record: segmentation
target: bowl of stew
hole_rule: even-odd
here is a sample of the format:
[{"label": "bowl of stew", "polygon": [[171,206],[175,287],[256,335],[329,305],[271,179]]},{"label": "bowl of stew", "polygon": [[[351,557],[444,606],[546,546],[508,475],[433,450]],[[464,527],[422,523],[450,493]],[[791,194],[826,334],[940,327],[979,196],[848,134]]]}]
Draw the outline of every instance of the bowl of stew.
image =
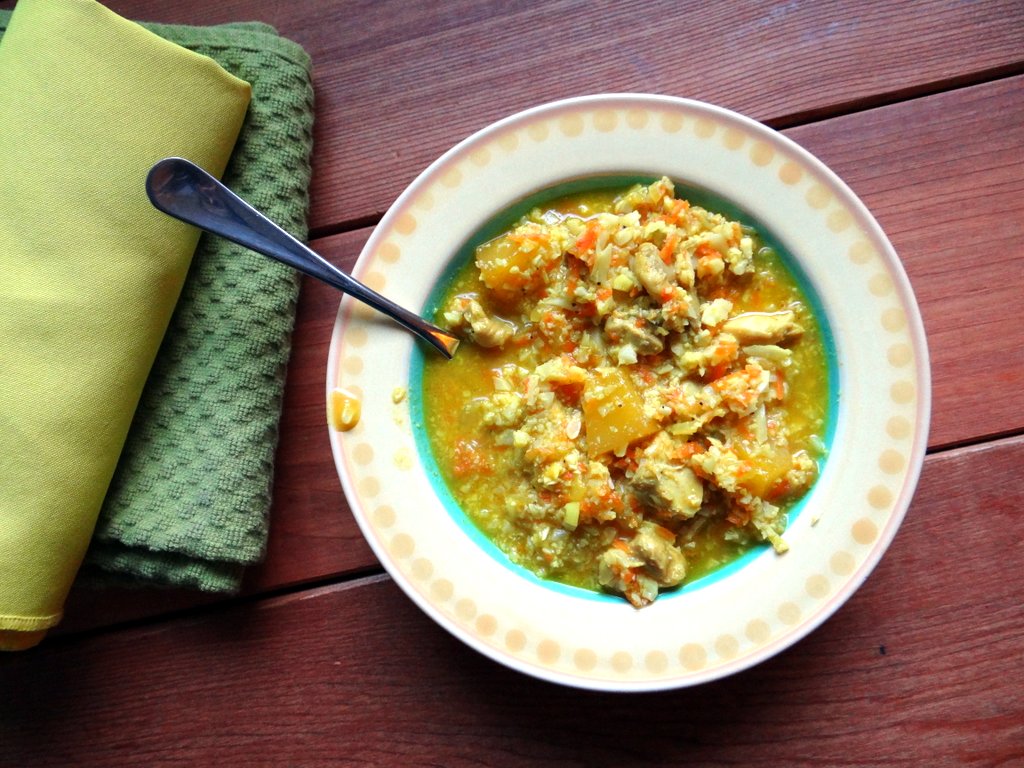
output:
[{"label": "bowl of stew", "polygon": [[835,174],[798,145],[753,120],[711,105],[670,97],[622,93],[550,103],[506,118],[464,140],[425,170],[395,202],[367,243],[353,271],[359,279],[461,336],[460,349],[450,362],[353,301],[343,301],[331,340],[327,382],[328,403],[359,403],[361,416],[330,429],[333,454],[353,514],[377,556],[404,592],[444,628],[499,663],[549,681],[599,690],[642,691],[694,685],[740,671],[795,643],[836,611],[868,575],[894,536],[913,494],[926,446],[930,397],[927,350],[920,314],[897,254],[865,206]]}]

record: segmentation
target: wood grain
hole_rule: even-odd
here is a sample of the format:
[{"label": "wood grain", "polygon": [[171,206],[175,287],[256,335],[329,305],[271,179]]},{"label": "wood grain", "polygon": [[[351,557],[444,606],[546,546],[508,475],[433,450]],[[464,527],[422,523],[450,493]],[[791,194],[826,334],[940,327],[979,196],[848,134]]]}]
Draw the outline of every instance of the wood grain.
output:
[{"label": "wood grain", "polygon": [[489,765],[1024,766],[1024,617],[1018,591],[1024,564],[1023,410],[1016,404],[1024,383],[1024,328],[1015,311],[1024,287],[1024,167],[1017,159],[1024,135],[1024,5],[1018,1],[869,3],[825,2],[594,3],[581,0],[399,3],[394,0],[222,0],[106,0],[111,8],[131,18],[199,24],[258,19],[273,24],[312,53],[317,104],[312,219],[319,251],[349,269],[378,216],[426,165],[459,140],[506,114],[556,98],[606,91],[644,91],[717,102],[778,127],[830,164],[865,201],[891,237],[913,283],[928,329],[934,380],[932,449],[906,522],[873,576],[835,616],[794,647],[750,671],[697,689],[638,696],[614,696],[561,689],[512,672],[473,652],[432,623],[383,575],[350,515],[333,468],[324,423],[325,362],[338,296],[308,281],[301,295],[278,454],[271,536],[266,563],[250,571],[242,595],[232,600],[183,592],[74,590],[62,630],[31,653],[0,656],[0,764],[5,765]]},{"label": "wood grain", "polygon": [[1019,696],[1024,662],[1019,576],[1024,570],[1024,518],[1019,513],[1024,497],[1017,470],[1024,461],[1024,436],[944,453],[929,459],[918,496],[890,550],[869,580],[833,618],[788,651],[749,671],[716,683],[677,692],[632,696],[584,693],[543,683],[507,670],[472,651],[435,626],[384,576],[75,641],[56,641],[32,654],[0,657],[0,742],[11,765],[241,764],[314,766],[340,763],[380,765],[715,765],[1012,765],[1024,755],[1024,703]]},{"label": "wood grain", "polygon": [[636,3],[578,0],[495,2],[472,0],[415,3],[395,2],[252,1],[167,3],[162,0],[109,0],[108,5],[122,15],[143,20],[208,24],[249,19],[265,20],[304,46],[313,57],[317,108],[312,223],[320,231],[380,215],[419,172],[455,143],[497,119],[546,101],[592,93],[637,91],[697,98],[734,109],[779,127],[1020,69],[1024,63],[1024,5],[1016,0],[990,0],[981,3],[713,2],[682,6],[670,0]]}]

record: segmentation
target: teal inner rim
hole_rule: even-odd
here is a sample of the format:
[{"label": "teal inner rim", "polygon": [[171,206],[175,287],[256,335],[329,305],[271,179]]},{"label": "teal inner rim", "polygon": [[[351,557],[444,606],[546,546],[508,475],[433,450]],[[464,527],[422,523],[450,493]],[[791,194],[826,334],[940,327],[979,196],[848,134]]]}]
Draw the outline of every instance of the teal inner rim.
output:
[{"label": "teal inner rim", "polygon": [[[409,397],[414,436],[422,465],[438,497],[453,520],[470,539],[498,563],[530,582],[573,597],[622,604],[622,596],[597,592],[541,578],[529,570],[511,561],[475,524],[459,505],[442,476],[426,434],[423,395],[423,374],[425,355],[437,353],[420,345],[414,345],[410,368]],[[774,249],[806,298],[819,325],[827,360],[828,396],[825,439],[826,457],[830,452],[837,424],[839,403],[838,366],[833,335],[822,303],[805,271],[767,226],[736,205],[706,189],[675,180],[677,194],[694,204],[753,227],[764,244]],[[515,203],[490,219],[459,249],[432,290],[422,311],[423,317],[433,317],[455,275],[472,257],[477,246],[501,234],[532,210],[556,199],[574,194],[609,189],[624,189],[635,183],[650,184],[658,179],[650,176],[622,174],[582,178],[546,188]],[[772,551],[770,545],[762,544],[698,579],[659,593],[659,600],[697,590],[714,583],[742,569],[756,558],[769,555]],[[813,489],[787,512],[789,526],[801,513]]]}]

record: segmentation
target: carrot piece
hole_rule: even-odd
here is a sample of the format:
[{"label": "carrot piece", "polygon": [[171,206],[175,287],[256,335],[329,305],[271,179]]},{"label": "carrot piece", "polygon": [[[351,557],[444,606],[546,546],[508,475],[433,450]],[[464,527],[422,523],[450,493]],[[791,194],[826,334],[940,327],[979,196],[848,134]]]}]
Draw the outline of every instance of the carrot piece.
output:
[{"label": "carrot piece", "polygon": [[705,380],[711,382],[720,380],[723,377],[728,373],[730,365],[730,361],[723,361],[708,368],[704,377]]},{"label": "carrot piece", "polygon": [[661,537],[669,541],[674,542],[675,538],[675,534],[670,530],[662,526],[657,524],[653,524],[655,532]]},{"label": "carrot piece", "polygon": [[452,465],[452,472],[455,477],[460,478],[478,474],[493,474],[493,466],[489,457],[484,453],[484,449],[477,441],[470,439],[460,439],[454,447],[454,459]]},{"label": "carrot piece", "polygon": [[695,250],[695,254],[698,259],[705,259],[714,258],[720,256],[719,252],[712,246],[705,242],[699,244]]},{"label": "carrot piece", "polygon": [[785,388],[784,373],[780,370],[776,372],[776,377],[774,385],[774,390],[776,397],[780,401],[784,399],[785,393]]},{"label": "carrot piece", "polygon": [[683,462],[686,462],[695,455],[699,453],[703,453],[705,449],[701,444],[694,441],[688,441],[676,449],[675,458]]},{"label": "carrot piece", "polygon": [[677,233],[673,233],[667,237],[661,249],[660,254],[662,261],[667,265],[671,265],[673,262],[674,250],[679,241],[679,236]]},{"label": "carrot piece", "polygon": [[682,214],[689,209],[689,202],[684,199],[676,199],[672,205],[671,210],[671,216],[673,223],[677,223]]},{"label": "carrot piece", "polygon": [[579,237],[576,242],[576,246],[579,252],[583,253],[593,249],[596,243],[600,227],[599,223],[595,220],[590,220],[585,230]]}]

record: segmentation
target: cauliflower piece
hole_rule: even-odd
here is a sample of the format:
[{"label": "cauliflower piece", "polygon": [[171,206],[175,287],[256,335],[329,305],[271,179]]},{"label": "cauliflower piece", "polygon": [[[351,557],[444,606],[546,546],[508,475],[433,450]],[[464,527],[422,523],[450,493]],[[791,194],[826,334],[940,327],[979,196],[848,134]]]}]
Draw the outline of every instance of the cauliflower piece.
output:
[{"label": "cauliflower piece", "polygon": [[701,324],[705,327],[713,327],[718,325],[725,321],[732,310],[733,304],[728,299],[717,298],[710,302],[705,303],[701,305]]},{"label": "cauliflower piece", "polygon": [[571,415],[570,411],[555,400],[548,408],[526,418],[520,428],[533,439],[526,448],[524,454],[525,459],[538,467],[563,459],[574,449],[574,442],[568,436],[568,428]]}]

